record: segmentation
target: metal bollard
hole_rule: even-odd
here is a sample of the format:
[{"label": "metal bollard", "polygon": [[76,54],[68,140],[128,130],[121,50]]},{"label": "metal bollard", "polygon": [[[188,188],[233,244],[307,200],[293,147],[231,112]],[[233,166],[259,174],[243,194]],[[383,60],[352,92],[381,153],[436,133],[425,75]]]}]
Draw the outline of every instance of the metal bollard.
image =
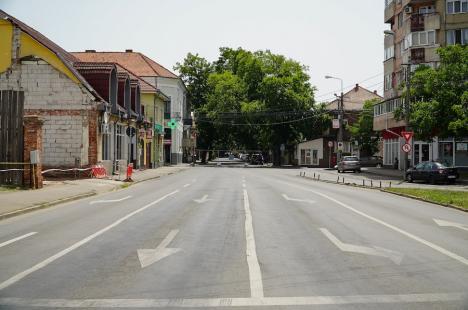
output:
[{"label": "metal bollard", "polygon": [[343,177],[342,182],[344,185],[345,181],[345,178]]},{"label": "metal bollard", "polygon": [[337,183],[339,183],[339,175],[337,178]]},{"label": "metal bollard", "polygon": [[373,187],[373,180],[371,180],[371,187]]},{"label": "metal bollard", "polygon": [[389,188],[391,188],[392,183],[390,181],[389,184]]},{"label": "metal bollard", "polygon": [[365,187],[365,180],[363,178],[362,183],[363,183],[362,186]]},{"label": "metal bollard", "polygon": [[382,188],[382,182],[380,180],[380,188]]},{"label": "metal bollard", "polygon": [[320,174],[318,174],[318,180],[320,180]]},{"label": "metal bollard", "polygon": [[315,179],[315,172],[313,178]]}]

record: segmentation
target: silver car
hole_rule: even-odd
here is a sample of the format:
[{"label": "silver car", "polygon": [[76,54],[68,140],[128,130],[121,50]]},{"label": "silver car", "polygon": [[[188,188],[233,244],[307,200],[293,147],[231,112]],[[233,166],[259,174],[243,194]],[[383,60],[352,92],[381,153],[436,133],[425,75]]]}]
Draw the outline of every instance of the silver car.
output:
[{"label": "silver car", "polygon": [[361,172],[361,165],[359,160],[358,157],[354,156],[346,156],[338,163],[337,167],[338,173],[341,173],[347,171]]}]

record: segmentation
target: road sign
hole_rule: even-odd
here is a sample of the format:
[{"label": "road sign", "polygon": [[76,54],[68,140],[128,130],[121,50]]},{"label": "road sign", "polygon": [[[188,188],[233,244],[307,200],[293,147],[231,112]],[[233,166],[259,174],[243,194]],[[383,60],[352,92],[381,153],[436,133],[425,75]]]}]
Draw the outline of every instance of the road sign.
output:
[{"label": "road sign", "polygon": [[335,129],[339,129],[340,125],[339,127],[339,120],[337,119],[333,119],[332,122],[332,128]]},{"label": "road sign", "polygon": [[402,146],[402,150],[406,153],[409,153],[411,150],[411,145],[407,143]]},{"label": "road sign", "polygon": [[412,132],[401,132],[402,136],[405,138],[407,145],[413,136],[415,134]]},{"label": "road sign", "polygon": [[332,142],[334,141],[329,141],[328,143],[328,147],[331,148],[332,148],[334,143]]},{"label": "road sign", "polygon": [[339,150],[343,150],[343,142],[338,142],[338,148]]}]

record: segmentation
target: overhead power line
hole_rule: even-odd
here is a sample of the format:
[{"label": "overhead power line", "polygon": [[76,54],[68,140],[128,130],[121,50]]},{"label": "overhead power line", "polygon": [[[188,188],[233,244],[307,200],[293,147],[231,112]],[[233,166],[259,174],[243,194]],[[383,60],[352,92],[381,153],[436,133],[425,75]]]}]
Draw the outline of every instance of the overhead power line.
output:
[{"label": "overhead power line", "polygon": [[[374,75],[361,81],[357,82],[358,84],[363,83],[365,82],[373,79],[380,76],[383,76],[383,73],[379,73],[379,74]],[[319,98],[327,96],[341,91],[341,89],[340,89],[326,93],[315,96],[315,98]],[[355,86],[355,84],[352,84],[344,87],[345,89],[348,88]],[[366,86],[369,87],[373,87],[371,86]]]}]

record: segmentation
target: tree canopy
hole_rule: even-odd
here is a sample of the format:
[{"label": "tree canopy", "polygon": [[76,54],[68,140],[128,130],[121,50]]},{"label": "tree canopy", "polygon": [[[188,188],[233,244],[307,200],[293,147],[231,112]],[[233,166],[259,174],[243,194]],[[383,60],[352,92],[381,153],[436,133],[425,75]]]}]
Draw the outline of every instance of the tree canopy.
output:
[{"label": "tree canopy", "polygon": [[314,94],[315,88],[310,85],[306,67],[291,59],[266,51],[251,52],[240,48],[236,49],[221,47],[218,59],[211,63],[197,54],[188,54],[182,63],[178,63],[173,69],[178,70],[188,89],[190,99],[197,116],[197,125],[199,132],[198,144],[200,148],[209,149],[217,148],[230,149],[257,149],[273,151],[275,161],[278,165],[281,143],[291,150],[295,143],[304,139],[319,136],[323,127],[329,120],[322,106],[314,104]]}]

